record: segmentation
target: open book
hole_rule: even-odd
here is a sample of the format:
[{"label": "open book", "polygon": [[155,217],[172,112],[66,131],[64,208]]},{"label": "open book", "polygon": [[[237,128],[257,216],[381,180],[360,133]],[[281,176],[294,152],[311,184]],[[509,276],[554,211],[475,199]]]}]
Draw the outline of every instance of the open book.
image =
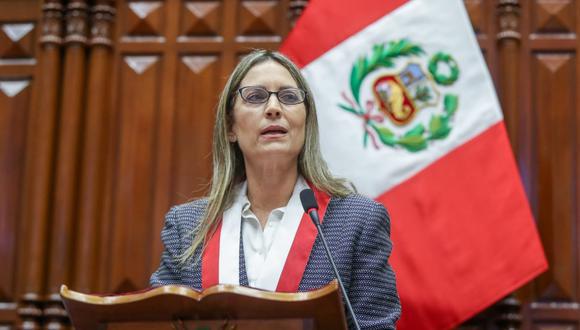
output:
[{"label": "open book", "polygon": [[347,329],[343,305],[337,282],[333,281],[324,287],[314,291],[293,293],[279,293],[232,285],[217,285],[200,292],[187,287],[171,285],[153,288],[142,291],[117,295],[94,295],[75,292],[63,285],[60,292],[63,302],[75,328],[79,330],[90,329],[235,329]]}]

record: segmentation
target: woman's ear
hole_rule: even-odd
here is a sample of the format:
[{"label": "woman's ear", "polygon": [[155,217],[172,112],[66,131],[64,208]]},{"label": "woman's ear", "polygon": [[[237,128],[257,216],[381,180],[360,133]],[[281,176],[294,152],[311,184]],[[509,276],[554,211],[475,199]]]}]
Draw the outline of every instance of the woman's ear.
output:
[{"label": "woman's ear", "polygon": [[229,132],[228,135],[228,139],[230,143],[235,143],[237,141],[237,137],[234,132]]}]

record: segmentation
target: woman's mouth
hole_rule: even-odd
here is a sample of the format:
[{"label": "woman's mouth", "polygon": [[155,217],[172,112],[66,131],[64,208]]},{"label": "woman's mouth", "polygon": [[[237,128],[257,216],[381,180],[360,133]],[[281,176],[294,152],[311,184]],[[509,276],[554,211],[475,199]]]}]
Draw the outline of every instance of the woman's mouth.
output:
[{"label": "woman's mouth", "polygon": [[261,130],[260,135],[266,137],[277,137],[284,136],[288,131],[285,127],[277,125],[270,125]]}]

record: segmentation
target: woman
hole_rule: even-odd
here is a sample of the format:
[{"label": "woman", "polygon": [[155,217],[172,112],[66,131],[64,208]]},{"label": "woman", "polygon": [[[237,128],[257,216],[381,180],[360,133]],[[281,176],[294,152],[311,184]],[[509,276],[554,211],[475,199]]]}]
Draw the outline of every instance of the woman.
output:
[{"label": "woman", "polygon": [[322,287],[335,278],[315,229],[300,205],[299,194],[301,190],[310,187],[314,190],[320,209],[322,226],[361,328],[392,329],[401,312],[393,272],[388,263],[391,247],[389,218],[383,206],[352,191],[343,180],[332,177],[319,151],[317,118],[314,100],[306,82],[295,65],[280,53],[258,50],[244,57],[232,73],[223,91],[218,105],[213,140],[213,174],[209,197],[171,208],[167,215],[162,237],[165,247],[159,268],[151,277],[151,285],[181,284],[201,289],[220,283],[237,284],[275,291],[306,291]]}]

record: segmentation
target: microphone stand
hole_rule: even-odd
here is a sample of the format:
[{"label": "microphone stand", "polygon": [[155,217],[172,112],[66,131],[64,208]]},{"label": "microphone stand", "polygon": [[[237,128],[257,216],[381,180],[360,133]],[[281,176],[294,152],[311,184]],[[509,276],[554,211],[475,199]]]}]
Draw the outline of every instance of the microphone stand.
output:
[{"label": "microphone stand", "polygon": [[313,211],[308,212],[311,219],[315,225],[321,238],[323,244],[327,255],[339,284],[340,288],[344,295],[345,303],[346,301],[347,308],[352,317],[353,322],[357,330],[360,330],[360,326],[353,310],[349,299],[338,271],[322,231],[318,217],[315,210],[311,210]]}]

